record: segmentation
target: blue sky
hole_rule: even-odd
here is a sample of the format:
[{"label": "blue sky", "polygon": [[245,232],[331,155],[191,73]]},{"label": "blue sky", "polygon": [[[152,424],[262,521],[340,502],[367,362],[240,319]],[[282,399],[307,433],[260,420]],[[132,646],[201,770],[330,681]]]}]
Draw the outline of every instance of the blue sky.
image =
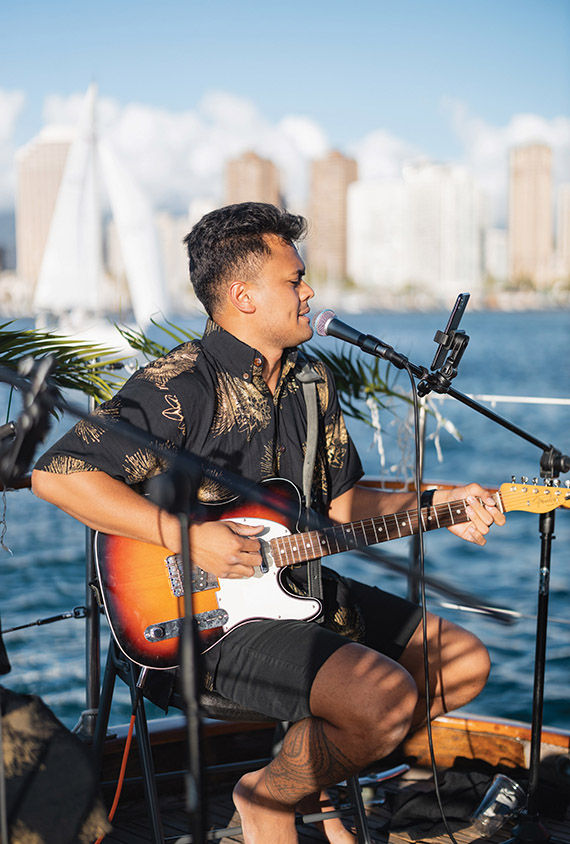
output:
[{"label": "blue sky", "polygon": [[557,117],[570,115],[570,0],[477,0],[426,2],[418,0],[356,0],[352,2],[295,0],[285,3],[209,0],[63,2],[59,0],[21,0],[4,8],[0,76],[0,93],[20,96],[3,141],[0,117],[0,146],[15,148],[30,139],[43,125],[45,114],[55,116],[45,103],[55,96],[60,104],[96,80],[102,97],[110,99],[118,110],[137,104],[171,116],[199,112],[205,96],[218,91],[252,107],[267,124],[277,127],[287,115],[306,118],[319,128],[327,144],[351,151],[370,133],[380,131],[412,150],[437,160],[468,160],[466,136],[482,124],[500,133],[519,115],[533,115],[551,124]]},{"label": "blue sky", "polygon": [[19,140],[39,129],[44,96],[51,93],[69,94],[83,90],[95,78],[102,92],[126,104],[131,100],[177,111],[194,106],[206,89],[220,89],[253,99],[272,120],[291,111],[310,115],[327,129],[333,143],[342,145],[379,125],[428,148],[434,156],[454,155],[453,140],[442,131],[441,100],[445,97],[462,99],[476,113],[494,123],[505,123],[514,112],[533,112],[548,118],[568,113],[570,102],[570,3],[566,0],[500,0],[475,2],[402,0],[367,2],[229,2],[225,0],[142,2],[23,1],[5,6],[0,78],[4,88],[24,89],[28,101],[18,133]]}]

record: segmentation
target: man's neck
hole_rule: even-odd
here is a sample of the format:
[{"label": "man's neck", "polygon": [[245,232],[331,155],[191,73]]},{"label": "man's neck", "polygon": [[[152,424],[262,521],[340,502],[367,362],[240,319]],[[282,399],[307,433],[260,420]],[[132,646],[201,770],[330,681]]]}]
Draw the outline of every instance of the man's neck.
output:
[{"label": "man's neck", "polygon": [[217,321],[219,325],[239,340],[257,351],[261,354],[263,361],[262,376],[269,389],[272,394],[274,393],[278,383],[282,365],[283,349],[269,347],[258,337],[242,325],[221,316]]},{"label": "man's neck", "polygon": [[268,388],[273,395],[275,391],[278,383],[281,370],[282,360],[282,352],[278,357],[274,356],[270,361],[267,356],[263,356],[264,364],[263,362],[262,376]]}]

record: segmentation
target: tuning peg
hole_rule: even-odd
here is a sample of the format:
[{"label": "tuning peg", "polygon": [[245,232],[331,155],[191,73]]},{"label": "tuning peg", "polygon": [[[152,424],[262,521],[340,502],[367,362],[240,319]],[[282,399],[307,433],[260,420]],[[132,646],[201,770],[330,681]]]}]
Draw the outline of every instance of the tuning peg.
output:
[{"label": "tuning peg", "polygon": [[525,484],[528,483],[528,477],[526,476],[521,476],[521,483]]},{"label": "tuning peg", "polygon": [[538,485],[539,481],[540,480],[536,477],[535,476],[532,480],[533,485]]},{"label": "tuning peg", "polygon": [[511,480],[514,485],[516,482],[516,477],[514,474],[511,476]]},{"label": "tuning peg", "polygon": [[553,484],[555,487],[559,487],[560,485],[560,480],[561,479],[558,478],[554,479]]},{"label": "tuning peg", "polygon": [[565,480],[565,486],[570,489],[570,480]]}]

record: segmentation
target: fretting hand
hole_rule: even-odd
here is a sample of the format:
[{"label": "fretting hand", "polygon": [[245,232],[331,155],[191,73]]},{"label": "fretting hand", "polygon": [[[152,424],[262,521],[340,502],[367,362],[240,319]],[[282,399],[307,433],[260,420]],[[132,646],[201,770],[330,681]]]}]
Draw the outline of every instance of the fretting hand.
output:
[{"label": "fretting hand", "polygon": [[470,521],[447,528],[454,534],[468,541],[482,546],[486,544],[485,535],[489,532],[490,526],[494,523],[500,526],[505,524],[505,516],[498,508],[495,500],[489,492],[476,483],[472,483],[465,486],[454,488],[450,490],[436,490],[433,499],[433,505],[465,498],[467,506],[466,511]]}]

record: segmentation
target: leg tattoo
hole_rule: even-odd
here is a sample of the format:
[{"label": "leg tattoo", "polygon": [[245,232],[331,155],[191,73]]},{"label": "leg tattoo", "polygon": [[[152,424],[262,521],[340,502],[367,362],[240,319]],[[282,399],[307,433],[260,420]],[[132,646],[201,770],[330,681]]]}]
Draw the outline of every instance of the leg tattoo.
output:
[{"label": "leg tattoo", "polygon": [[317,718],[307,718],[293,725],[286,734],[281,751],[265,770],[265,786],[277,802],[293,806],[306,795],[319,790],[321,786],[331,785],[358,770],[358,766],[342,752],[326,734],[324,722]]}]

